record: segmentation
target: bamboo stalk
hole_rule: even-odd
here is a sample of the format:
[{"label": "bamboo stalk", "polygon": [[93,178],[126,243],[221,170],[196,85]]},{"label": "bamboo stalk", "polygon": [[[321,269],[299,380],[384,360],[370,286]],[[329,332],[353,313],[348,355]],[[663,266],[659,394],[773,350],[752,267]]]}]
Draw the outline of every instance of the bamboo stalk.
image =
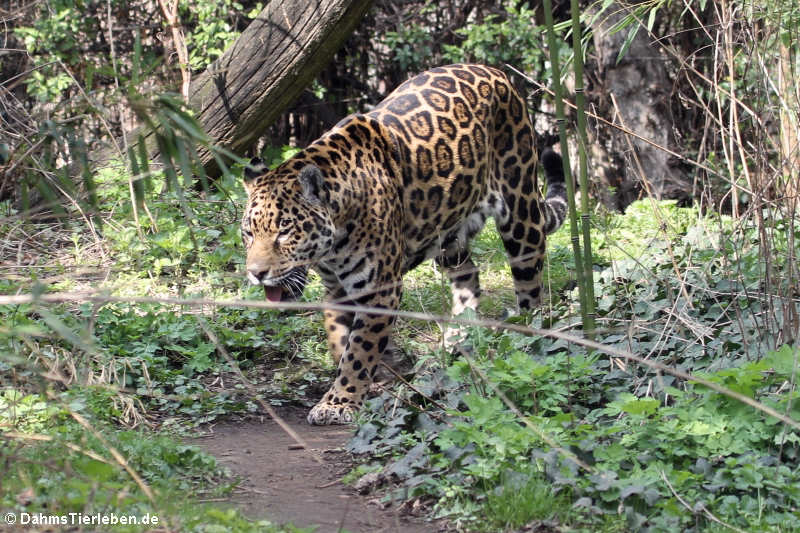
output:
[{"label": "bamboo stalk", "polygon": [[[584,281],[586,294],[582,301],[586,304],[583,329],[588,338],[593,338],[595,326],[595,304],[593,274],[593,262],[591,244],[590,229],[589,190],[588,184],[587,155],[588,139],[586,129],[585,101],[583,71],[583,53],[581,39],[582,33],[578,0],[571,0],[572,37],[575,84],[575,96],[578,135],[579,173],[581,192],[581,226],[583,234],[583,249],[582,253],[583,261]],[[576,265],[579,271],[580,266]]]},{"label": "bamboo stalk", "polygon": [[578,230],[578,222],[574,197],[575,197],[574,183],[572,178],[566,132],[566,121],[562,96],[563,91],[560,79],[560,68],[555,35],[551,0],[544,0],[545,23],[547,28],[548,43],[555,98],[556,113],[559,131],[560,147],[567,190],[568,213],[570,222],[571,239],[576,267],[576,276],[579,294],[581,318],[585,328],[588,321],[586,297],[587,293]]}]

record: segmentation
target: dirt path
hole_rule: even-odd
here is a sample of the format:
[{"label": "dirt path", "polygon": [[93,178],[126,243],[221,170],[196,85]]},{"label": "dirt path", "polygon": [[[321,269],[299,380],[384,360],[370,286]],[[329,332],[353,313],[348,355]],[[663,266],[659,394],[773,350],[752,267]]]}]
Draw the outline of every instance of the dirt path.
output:
[{"label": "dirt path", "polygon": [[[412,521],[394,508],[382,509],[368,496],[360,495],[337,480],[349,470],[349,457],[342,448],[352,434],[352,428],[338,426],[312,427],[305,422],[305,410],[290,408],[281,410],[280,415],[309,445],[312,451],[292,449],[295,443],[273,420],[219,423],[209,428],[212,434],[192,441],[216,458],[242,480],[240,485],[244,490],[233,495],[230,500],[247,516],[267,519],[275,523],[290,522],[299,527],[318,526],[316,533],[332,533],[342,531],[354,533],[419,533],[437,531],[435,524]],[[322,458],[322,463],[315,461],[312,454]]]}]

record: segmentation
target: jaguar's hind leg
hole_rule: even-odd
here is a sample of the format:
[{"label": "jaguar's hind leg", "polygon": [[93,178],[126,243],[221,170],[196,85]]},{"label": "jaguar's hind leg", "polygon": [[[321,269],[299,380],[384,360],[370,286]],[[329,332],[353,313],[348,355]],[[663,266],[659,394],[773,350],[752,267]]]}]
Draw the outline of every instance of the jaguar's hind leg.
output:
[{"label": "jaguar's hind leg", "polygon": [[544,264],[545,250],[545,234],[542,227],[538,200],[530,200],[529,217],[509,217],[506,222],[497,226],[506,250],[513,278],[519,311],[536,308],[541,300],[541,276]]},{"label": "jaguar's hind leg", "polygon": [[[449,250],[444,254],[435,258],[436,263],[444,270],[450,282],[452,295],[451,315],[456,316],[468,309],[477,310],[480,293],[479,277],[478,270],[471,258],[469,250],[465,248]],[[452,325],[447,327],[444,333],[444,345],[449,348],[458,344],[465,339],[466,335],[464,328],[456,325]]]}]

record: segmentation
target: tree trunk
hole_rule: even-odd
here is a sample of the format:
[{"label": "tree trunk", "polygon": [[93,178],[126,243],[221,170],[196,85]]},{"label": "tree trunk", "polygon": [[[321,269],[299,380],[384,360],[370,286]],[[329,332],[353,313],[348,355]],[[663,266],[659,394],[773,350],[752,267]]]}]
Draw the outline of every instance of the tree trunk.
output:
[{"label": "tree trunk", "polygon": [[[371,0],[271,0],[228,50],[204,72],[192,80],[189,92],[189,105],[213,143],[238,155],[242,155],[300,94],[331,59],[357,25],[371,5]],[[201,150],[199,155],[209,176],[217,176],[221,172],[208,150]]]},{"label": "tree trunk", "polygon": [[[623,209],[644,192],[659,198],[685,197],[690,189],[688,178],[676,159],[660,147],[680,152],[673,134],[674,126],[670,113],[671,101],[670,87],[674,86],[666,67],[667,58],[651,43],[646,30],[642,27],[619,62],[619,54],[630,28],[611,34],[610,29],[627,14],[626,8],[615,2],[604,11],[592,28],[596,55],[592,77],[595,84],[588,96],[591,106],[599,116],[607,117],[614,125],[634,132],[635,136],[610,126],[592,121],[590,132],[591,168],[604,186],[614,188],[613,196],[606,191],[597,191],[606,206]],[[653,143],[646,142],[637,136]]]}]

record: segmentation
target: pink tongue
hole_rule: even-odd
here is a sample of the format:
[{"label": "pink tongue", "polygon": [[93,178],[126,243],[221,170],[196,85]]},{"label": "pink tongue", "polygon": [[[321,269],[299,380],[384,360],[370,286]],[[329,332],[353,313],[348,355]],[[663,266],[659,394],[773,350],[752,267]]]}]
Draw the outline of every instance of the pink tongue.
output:
[{"label": "pink tongue", "polygon": [[264,286],[264,290],[265,294],[267,300],[271,302],[280,302],[282,298],[282,291],[281,287],[277,286]]}]

